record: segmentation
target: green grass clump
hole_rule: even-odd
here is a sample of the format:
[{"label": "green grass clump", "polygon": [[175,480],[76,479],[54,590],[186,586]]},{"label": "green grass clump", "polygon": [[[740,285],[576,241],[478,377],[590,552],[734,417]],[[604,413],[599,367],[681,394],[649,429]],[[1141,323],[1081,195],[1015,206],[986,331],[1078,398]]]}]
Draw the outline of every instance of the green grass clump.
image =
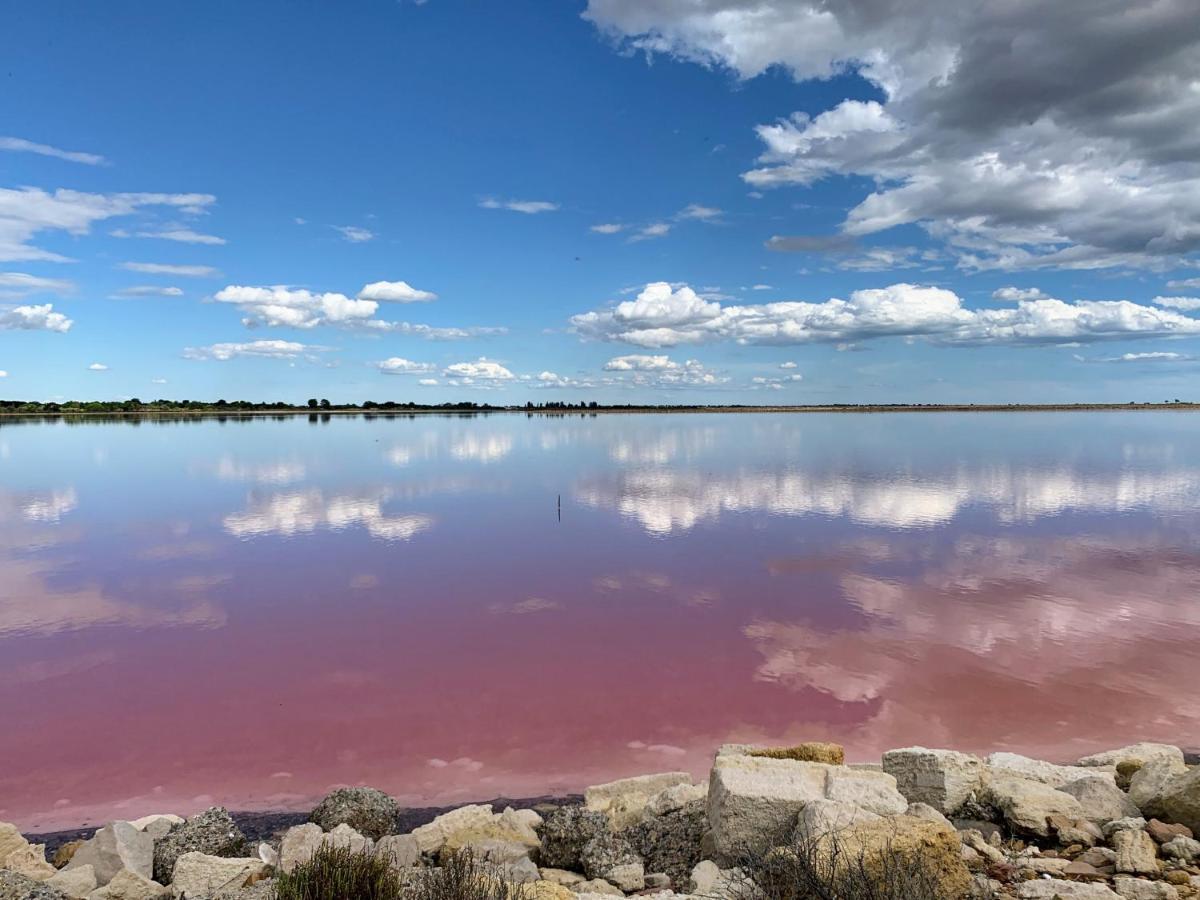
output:
[{"label": "green grass clump", "polygon": [[291,873],[280,873],[274,881],[273,900],[531,900],[524,886],[504,881],[490,864],[477,859],[468,850],[449,855],[440,867],[397,870],[388,856],[322,845],[308,862],[300,864]]},{"label": "green grass clump", "polygon": [[275,880],[274,893],[275,900],[399,900],[405,890],[400,876],[387,857],[372,853],[354,852],[344,847],[334,847],[327,844],[319,847],[310,860],[299,865],[290,873],[280,873]]}]

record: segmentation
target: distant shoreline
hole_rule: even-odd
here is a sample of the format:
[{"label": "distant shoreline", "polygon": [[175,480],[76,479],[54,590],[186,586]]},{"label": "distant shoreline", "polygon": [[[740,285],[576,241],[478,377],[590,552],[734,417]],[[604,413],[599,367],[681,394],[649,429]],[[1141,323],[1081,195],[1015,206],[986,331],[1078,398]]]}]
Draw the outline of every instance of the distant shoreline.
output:
[{"label": "distant shoreline", "polygon": [[367,418],[391,418],[431,415],[460,417],[464,416],[514,414],[554,416],[558,417],[609,414],[699,414],[776,413],[799,414],[960,413],[1097,412],[1132,412],[1155,411],[1190,412],[1200,411],[1200,403],[1186,402],[1160,403],[999,404],[850,404],[678,406],[653,405],[578,407],[502,407],[482,406],[473,408],[424,406],[418,407],[397,406],[393,408],[334,407],[314,410],[306,408],[260,409],[233,408],[108,410],[0,411],[0,420],[125,418],[129,419],[270,418],[356,416]]}]

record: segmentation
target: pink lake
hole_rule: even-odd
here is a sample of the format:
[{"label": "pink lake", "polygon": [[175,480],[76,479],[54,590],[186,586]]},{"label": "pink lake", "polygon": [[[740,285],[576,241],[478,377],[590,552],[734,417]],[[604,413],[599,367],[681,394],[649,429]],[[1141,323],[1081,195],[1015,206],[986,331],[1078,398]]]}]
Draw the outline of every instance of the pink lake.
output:
[{"label": "pink lake", "polygon": [[836,739],[856,761],[911,743],[983,751],[1008,749],[1060,760],[1139,739],[1200,746],[1200,417],[1181,412],[1008,414],[494,416],[143,422],[6,422],[0,426],[0,818],[31,832],[219,804],[235,809],[304,809],[337,784],[373,784],[412,806],[568,791],[622,775],[681,768],[702,774],[722,741]]}]

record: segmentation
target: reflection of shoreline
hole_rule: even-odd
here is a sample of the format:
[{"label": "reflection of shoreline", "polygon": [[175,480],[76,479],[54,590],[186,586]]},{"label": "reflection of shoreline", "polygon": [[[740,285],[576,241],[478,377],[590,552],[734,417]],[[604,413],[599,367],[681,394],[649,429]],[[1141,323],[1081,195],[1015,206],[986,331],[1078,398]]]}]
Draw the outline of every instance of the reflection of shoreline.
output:
[{"label": "reflection of shoreline", "polygon": [[832,414],[941,413],[1120,412],[1168,411],[1177,412],[1200,411],[1200,403],[1169,402],[1165,403],[1028,404],[823,404],[784,406],[622,406],[557,409],[528,409],[523,406],[503,407],[484,407],[458,410],[433,407],[398,410],[394,412],[367,412],[360,409],[322,409],[315,412],[307,409],[224,412],[216,409],[206,410],[113,411],[93,412],[0,412],[0,427],[11,422],[74,420],[125,422],[133,420],[245,420],[263,418],[307,418],[312,421],[334,417],[393,420],[423,417],[464,418],[498,415],[516,415],[560,418],[581,416],[639,414],[734,414],[743,413]]}]

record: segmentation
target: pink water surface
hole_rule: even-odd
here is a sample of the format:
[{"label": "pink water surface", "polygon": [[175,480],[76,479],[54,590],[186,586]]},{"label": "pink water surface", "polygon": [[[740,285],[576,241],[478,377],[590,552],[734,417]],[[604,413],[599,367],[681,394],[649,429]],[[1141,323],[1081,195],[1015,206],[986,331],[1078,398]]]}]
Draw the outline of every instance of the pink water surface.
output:
[{"label": "pink water surface", "polygon": [[0,425],[0,817],[30,831],[221,804],[238,809],[303,809],[336,784],[372,784],[417,805],[573,790],[612,777],[668,768],[704,774],[716,745],[729,740],[837,739],[855,760],[908,744],[1022,751],[1060,759],[1143,738],[1200,746],[1200,418],[1183,414],[842,416],[736,415],[446,418]]}]

